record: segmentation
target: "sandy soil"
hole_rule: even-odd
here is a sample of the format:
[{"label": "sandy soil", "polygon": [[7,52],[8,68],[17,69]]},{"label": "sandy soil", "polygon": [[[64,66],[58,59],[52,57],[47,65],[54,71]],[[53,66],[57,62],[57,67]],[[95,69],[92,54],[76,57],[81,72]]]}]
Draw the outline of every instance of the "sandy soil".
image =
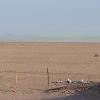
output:
[{"label": "sandy soil", "polygon": [[[7,91],[9,92],[11,90],[23,93],[23,95],[27,95],[25,94],[29,95],[29,98],[30,99],[26,99],[28,98],[28,96],[22,96],[25,98],[23,99],[18,98],[15,100],[33,100],[34,96],[34,95],[30,98],[30,94],[31,95],[34,94],[34,90],[38,90],[40,91],[48,88],[47,85],[47,79],[46,70],[47,66],[49,68],[50,76],[50,82],[57,80],[65,80],[69,77],[73,79],[80,79],[82,78],[86,80],[100,81],[100,44],[92,43],[91,44],[87,43],[0,43],[0,90],[4,92]],[[5,99],[8,98],[8,94],[6,96],[2,94],[0,95],[0,99],[5,100],[14,100],[12,99]],[[16,74],[17,76],[17,86],[16,83]],[[15,95],[9,94],[13,96],[9,96],[11,98]],[[95,56],[95,54],[97,55],[99,56]],[[52,84],[49,85],[52,86]],[[40,96],[35,96],[38,97]]]}]

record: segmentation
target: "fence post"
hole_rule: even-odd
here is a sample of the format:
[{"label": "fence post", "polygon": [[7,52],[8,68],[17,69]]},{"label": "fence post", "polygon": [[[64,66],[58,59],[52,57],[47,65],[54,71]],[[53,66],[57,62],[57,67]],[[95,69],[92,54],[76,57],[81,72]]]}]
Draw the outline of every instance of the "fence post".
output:
[{"label": "fence post", "polygon": [[17,80],[18,82],[17,72],[15,72],[16,76],[15,74],[15,90],[17,93]]},{"label": "fence post", "polygon": [[50,83],[49,78],[50,80],[49,75],[49,69],[47,67],[47,75],[48,81],[47,79],[48,83],[48,88],[49,90],[49,86],[50,85],[49,81]]}]

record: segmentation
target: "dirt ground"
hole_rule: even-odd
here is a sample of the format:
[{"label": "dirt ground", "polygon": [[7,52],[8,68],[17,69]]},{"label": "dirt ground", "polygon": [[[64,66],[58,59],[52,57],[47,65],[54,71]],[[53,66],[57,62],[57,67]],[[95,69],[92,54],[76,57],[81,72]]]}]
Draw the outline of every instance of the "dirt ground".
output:
[{"label": "dirt ground", "polygon": [[[25,95],[23,100],[33,100],[34,96],[35,95],[31,96],[33,95],[35,90],[41,91],[48,88],[47,83],[47,79],[46,70],[48,67],[50,74],[50,82],[58,80],[65,80],[69,77],[73,79],[77,79],[80,80],[80,79],[96,81],[100,81],[100,44],[98,43],[0,43],[0,91],[4,93],[12,91],[15,92],[20,92],[24,95]],[[8,98],[9,94],[0,94],[0,99],[5,100],[13,100],[13,96],[16,97],[10,93],[10,95],[12,95],[10,99],[6,99]],[[16,76],[17,78],[17,84],[16,81]],[[15,99],[18,100],[20,100],[20,96],[19,99]],[[27,99],[28,97],[29,95],[29,99]],[[49,85],[52,86],[52,84]]]}]

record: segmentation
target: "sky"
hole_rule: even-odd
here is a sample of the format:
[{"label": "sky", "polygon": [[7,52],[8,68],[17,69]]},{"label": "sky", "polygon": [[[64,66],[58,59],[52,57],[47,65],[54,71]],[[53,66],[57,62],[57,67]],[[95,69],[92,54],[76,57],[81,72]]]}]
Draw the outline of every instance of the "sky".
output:
[{"label": "sky", "polygon": [[100,42],[100,0],[0,0],[0,41],[3,42],[49,42]]}]

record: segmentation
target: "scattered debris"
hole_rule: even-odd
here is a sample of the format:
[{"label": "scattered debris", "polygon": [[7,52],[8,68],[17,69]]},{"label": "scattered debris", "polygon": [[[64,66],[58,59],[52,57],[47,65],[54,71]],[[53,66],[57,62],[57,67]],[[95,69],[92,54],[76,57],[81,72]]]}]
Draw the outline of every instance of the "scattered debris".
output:
[{"label": "scattered debris", "polygon": [[50,94],[55,94],[59,96],[60,94],[60,96],[67,95],[65,96],[70,95],[74,95],[84,93],[85,94],[89,94],[90,93],[94,94],[97,93],[93,91],[98,91],[96,92],[100,94],[100,83],[98,83],[90,81],[84,81],[83,79],[80,81],[78,81],[74,80],[76,81],[70,80],[68,77],[68,80],[64,81],[56,81],[51,83],[59,84],[63,84],[64,85],[59,85],[59,86],[54,88],[50,88],[50,89],[45,91]]},{"label": "scattered debris", "polygon": [[56,85],[62,83],[60,84],[67,85],[65,84],[70,84],[75,83],[73,84],[82,83],[91,83],[91,81],[86,81],[82,79],[79,81],[72,80],[68,78],[68,80],[60,81],[51,82],[54,83]]}]

